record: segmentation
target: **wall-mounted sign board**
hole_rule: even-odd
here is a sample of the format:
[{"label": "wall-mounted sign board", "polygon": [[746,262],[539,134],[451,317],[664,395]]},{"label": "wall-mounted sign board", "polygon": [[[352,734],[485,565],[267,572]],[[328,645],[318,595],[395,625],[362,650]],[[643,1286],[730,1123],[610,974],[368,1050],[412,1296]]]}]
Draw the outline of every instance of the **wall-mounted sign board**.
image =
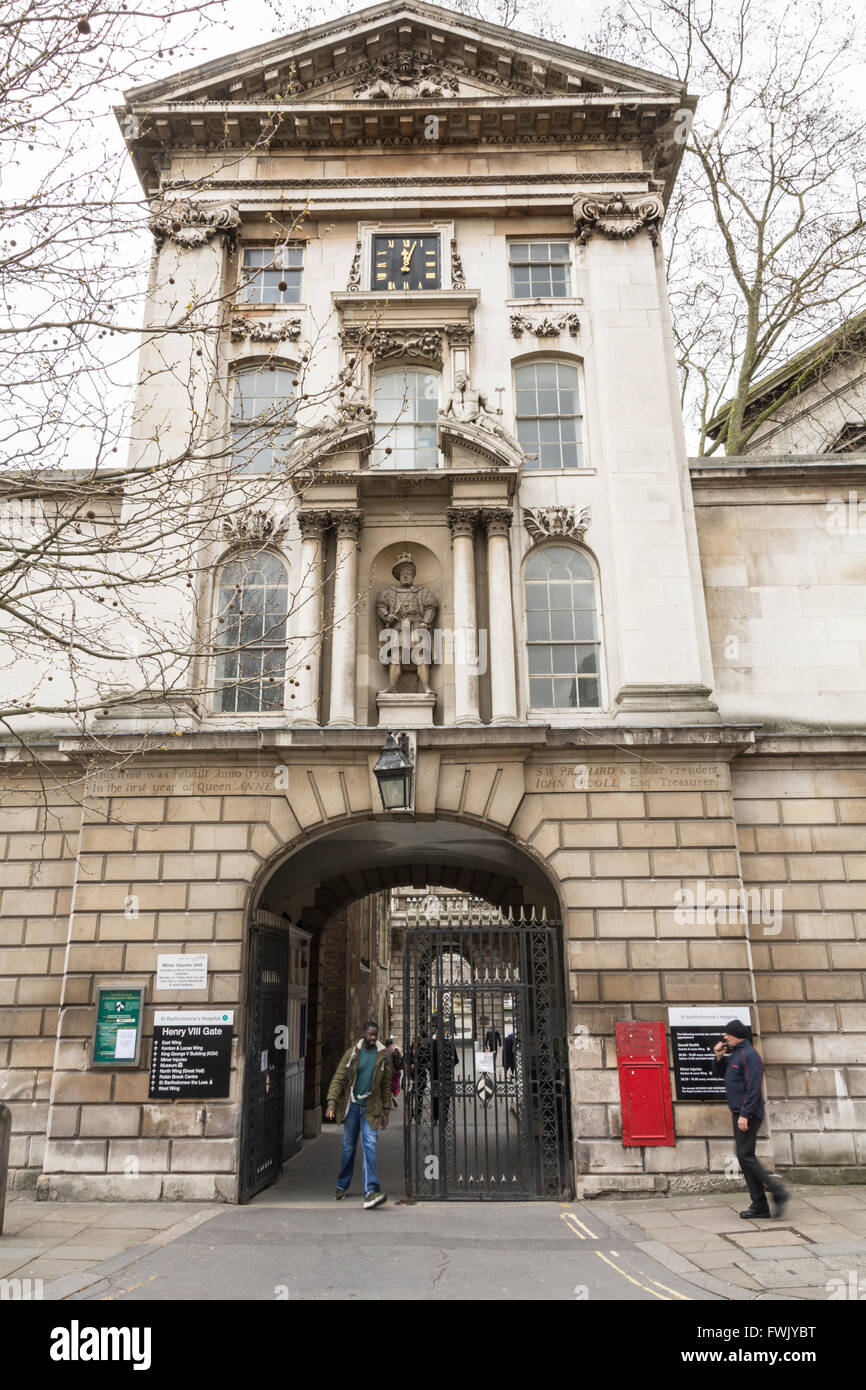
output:
[{"label": "wall-mounted sign board", "polygon": [[157,970],[156,989],[161,990],[203,990],[207,988],[208,957],[206,953],[192,953],[188,954],[159,954],[157,958]]},{"label": "wall-mounted sign board", "polygon": [[231,1051],[234,1014],[232,1010],[155,1011],[149,1091],[149,1099],[203,1099],[226,1098],[230,1092]]},{"label": "wall-mounted sign board", "polygon": [[748,1007],[729,1006],[725,1007],[678,1007],[668,1009],[677,1100],[726,1100],[725,1076],[714,1076],[713,1071],[713,1046],[720,1040],[724,1024],[736,1018],[751,1029],[751,1016]]},{"label": "wall-mounted sign board", "polygon": [[91,1066],[134,1067],[140,1066],[143,1001],[144,987],[131,987],[99,986],[97,990]]}]

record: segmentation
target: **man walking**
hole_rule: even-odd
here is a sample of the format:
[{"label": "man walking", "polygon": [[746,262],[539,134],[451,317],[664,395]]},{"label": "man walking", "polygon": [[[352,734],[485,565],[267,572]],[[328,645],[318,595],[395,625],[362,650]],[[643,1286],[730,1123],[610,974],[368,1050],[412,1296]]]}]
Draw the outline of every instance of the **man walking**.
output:
[{"label": "man walking", "polygon": [[[737,1157],[751,1196],[751,1206],[739,1215],[745,1219],[781,1217],[790,1198],[788,1191],[763,1168],[755,1153],[757,1134],[764,1117],[764,1107],[762,1093],[763,1067],[760,1055],[747,1039],[750,1030],[735,1018],[725,1025],[723,1040],[714,1045],[714,1075],[724,1075],[727,1100],[733,1116],[733,1129]],[[765,1190],[773,1194],[775,1211],[771,1214]]]},{"label": "man walking", "polygon": [[325,1120],[335,1121],[339,1106],[339,1121],[344,1123],[342,1162],[335,1193],[336,1201],[345,1198],[351,1184],[359,1135],[362,1146],[362,1171],[365,1209],[377,1207],[386,1201],[386,1195],[380,1190],[376,1164],[378,1132],[387,1128],[391,1104],[392,1063],[387,1050],[378,1040],[378,1026],[369,1020],[364,1026],[363,1035],[343,1056],[336,1070],[327,1095]]}]

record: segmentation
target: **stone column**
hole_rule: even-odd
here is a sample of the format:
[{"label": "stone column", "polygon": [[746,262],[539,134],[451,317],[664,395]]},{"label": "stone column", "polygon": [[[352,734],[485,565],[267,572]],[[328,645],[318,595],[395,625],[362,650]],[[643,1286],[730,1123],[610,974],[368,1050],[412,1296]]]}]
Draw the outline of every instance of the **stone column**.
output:
[{"label": "stone column", "polygon": [[358,540],[363,518],[361,511],[347,510],[331,513],[331,521],[337,528],[336,563],[334,590],[334,620],[332,637],[329,726],[355,726],[355,685],[356,681]]},{"label": "stone column", "polygon": [[299,584],[296,598],[299,616],[299,632],[290,649],[288,677],[297,683],[289,688],[289,710],[294,722],[315,725],[319,723],[319,689],[321,654],[323,603],[323,537],[330,524],[328,511],[299,511],[298,521],[302,537]]},{"label": "stone column", "polygon": [[460,725],[480,725],[479,706],[479,663],[480,649],[476,610],[474,536],[478,514],[476,510],[465,508],[449,508],[447,517],[452,536],[453,590],[454,708],[454,723]]},{"label": "stone column", "polygon": [[517,720],[511,566],[508,537],[513,517],[512,508],[483,509],[481,514],[488,538],[488,565],[489,625],[488,642],[491,680],[492,724],[513,723]]}]

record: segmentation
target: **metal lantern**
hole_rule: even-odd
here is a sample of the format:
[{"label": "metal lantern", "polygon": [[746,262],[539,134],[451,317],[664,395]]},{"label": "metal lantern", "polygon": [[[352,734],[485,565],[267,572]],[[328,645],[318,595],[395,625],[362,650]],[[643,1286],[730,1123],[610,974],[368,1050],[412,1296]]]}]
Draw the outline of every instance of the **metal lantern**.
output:
[{"label": "metal lantern", "polygon": [[373,771],[378,782],[383,806],[386,811],[410,810],[412,803],[412,762],[408,754],[408,748],[405,736],[389,733],[385,744]]}]

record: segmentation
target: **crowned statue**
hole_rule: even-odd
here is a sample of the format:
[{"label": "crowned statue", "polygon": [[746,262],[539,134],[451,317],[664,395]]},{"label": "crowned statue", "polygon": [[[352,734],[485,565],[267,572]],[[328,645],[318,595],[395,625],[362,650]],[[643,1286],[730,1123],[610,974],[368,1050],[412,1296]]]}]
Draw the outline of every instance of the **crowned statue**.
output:
[{"label": "crowned statue", "polygon": [[430,590],[414,583],[417,570],[410,553],[402,552],[391,571],[397,583],[380,591],[376,605],[376,613],[382,628],[380,635],[380,659],[389,670],[389,684],[385,693],[394,694],[403,666],[415,667],[420,693],[431,694],[429,672],[432,650],[432,627],[439,607],[437,599]]}]

